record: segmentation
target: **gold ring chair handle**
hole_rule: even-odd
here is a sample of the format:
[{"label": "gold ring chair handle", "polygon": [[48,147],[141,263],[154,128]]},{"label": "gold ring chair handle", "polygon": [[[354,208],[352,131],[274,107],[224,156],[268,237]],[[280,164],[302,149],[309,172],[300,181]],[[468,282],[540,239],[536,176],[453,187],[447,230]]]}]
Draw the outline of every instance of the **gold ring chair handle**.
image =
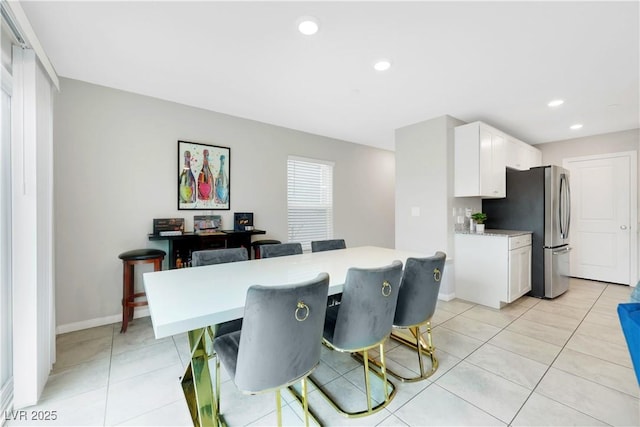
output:
[{"label": "gold ring chair handle", "polygon": [[[304,303],[304,302],[300,301],[297,303],[297,307],[295,311],[295,316],[296,320],[300,322],[304,321],[308,318],[310,310],[308,306]],[[301,310],[305,310],[304,314],[302,317],[301,314],[300,316]]]},{"label": "gold ring chair handle", "polygon": [[435,268],[433,273],[433,277],[436,282],[440,282],[441,278],[441,271],[437,268]]},{"label": "gold ring chair handle", "polygon": [[392,291],[391,284],[388,282],[390,281],[385,280],[382,285],[382,287],[381,291],[383,296],[386,297],[390,296]]}]

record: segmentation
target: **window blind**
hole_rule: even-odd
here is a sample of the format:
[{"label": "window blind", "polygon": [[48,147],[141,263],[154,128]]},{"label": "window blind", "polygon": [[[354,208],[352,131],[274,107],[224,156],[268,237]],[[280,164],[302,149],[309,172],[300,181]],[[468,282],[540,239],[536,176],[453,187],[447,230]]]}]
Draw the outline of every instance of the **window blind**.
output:
[{"label": "window blind", "polygon": [[287,166],[288,186],[288,241],[302,243],[303,250],[310,250],[310,241],[332,239],[333,232],[333,163],[316,160],[293,157],[289,157]]}]

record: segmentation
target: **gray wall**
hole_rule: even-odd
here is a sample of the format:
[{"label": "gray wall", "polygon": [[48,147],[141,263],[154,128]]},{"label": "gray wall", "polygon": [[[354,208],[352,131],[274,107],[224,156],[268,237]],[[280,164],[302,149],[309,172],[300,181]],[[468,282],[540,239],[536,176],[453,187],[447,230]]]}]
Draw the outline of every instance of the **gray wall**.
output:
[{"label": "gray wall", "polygon": [[223,228],[233,228],[233,212],[254,211],[256,228],[268,230],[268,234],[260,237],[287,241],[286,200],[286,159],[291,155],[334,161],[334,235],[346,240],[348,246],[371,245],[394,247],[394,228],[395,160],[392,152],[296,131],[68,79],[62,79],[54,110],[54,170],[55,196],[56,306],[58,331],[63,332],[118,321],[121,311],[122,266],[117,254],[131,249],[167,246],[148,241],[147,234],[152,232],[152,218],[184,217],[187,229],[192,230],[193,215],[207,213],[202,211],[178,211],[176,198],[177,166],[177,140],[183,140],[231,147],[231,210],[211,212],[223,215]]},{"label": "gray wall", "polygon": [[534,145],[542,151],[542,158],[543,164],[552,164],[562,166],[563,159],[567,158],[630,151],[638,151],[640,147],[640,129],[633,129],[631,130],[558,141]]}]

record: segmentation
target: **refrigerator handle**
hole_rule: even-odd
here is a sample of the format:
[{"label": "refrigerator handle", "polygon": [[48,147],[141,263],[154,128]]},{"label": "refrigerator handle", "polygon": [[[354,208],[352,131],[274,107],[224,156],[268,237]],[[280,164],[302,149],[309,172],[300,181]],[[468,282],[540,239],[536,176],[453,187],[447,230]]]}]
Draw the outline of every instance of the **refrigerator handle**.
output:
[{"label": "refrigerator handle", "polygon": [[566,234],[567,238],[569,238],[569,234],[571,218],[571,204],[570,187],[568,179],[566,175],[564,175],[565,181],[566,194],[567,202],[566,223]]},{"label": "refrigerator handle", "polygon": [[568,238],[570,222],[570,213],[571,209],[570,204],[570,194],[566,174],[560,174],[560,204],[559,208],[560,224],[560,229],[561,235],[564,240]]}]

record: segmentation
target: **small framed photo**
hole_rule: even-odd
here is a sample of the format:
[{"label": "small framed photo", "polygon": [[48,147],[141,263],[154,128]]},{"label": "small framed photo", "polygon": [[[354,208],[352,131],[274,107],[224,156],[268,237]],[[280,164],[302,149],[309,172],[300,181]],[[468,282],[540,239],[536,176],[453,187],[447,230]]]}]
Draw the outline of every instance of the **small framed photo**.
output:
[{"label": "small framed photo", "polygon": [[248,231],[253,230],[253,213],[245,212],[239,213],[234,213],[234,231]]},{"label": "small framed photo", "polygon": [[178,210],[230,210],[230,148],[178,140]]}]

